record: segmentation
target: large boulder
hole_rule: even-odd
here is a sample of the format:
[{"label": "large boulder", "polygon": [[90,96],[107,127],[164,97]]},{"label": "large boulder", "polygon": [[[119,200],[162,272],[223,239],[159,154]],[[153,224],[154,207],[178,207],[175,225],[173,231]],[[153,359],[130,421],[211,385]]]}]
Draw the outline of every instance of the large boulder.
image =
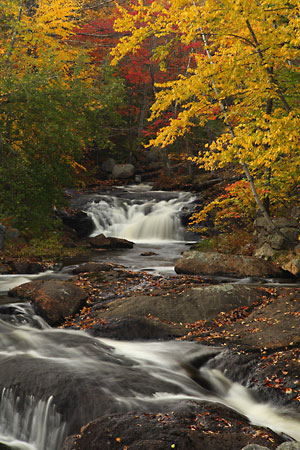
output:
[{"label": "large boulder", "polygon": [[94,231],[95,225],[91,217],[86,213],[82,211],[75,211],[77,210],[69,212],[67,211],[57,211],[58,216],[62,219],[63,223],[74,230],[79,238],[87,237]]},{"label": "large boulder", "polygon": [[88,262],[80,264],[72,270],[72,273],[77,275],[83,273],[94,273],[107,272],[112,270],[116,268],[120,268],[124,266],[111,263],[101,262]]},{"label": "large boulder", "polygon": [[116,164],[116,161],[112,158],[108,158],[102,163],[101,168],[104,172],[111,173],[112,173],[113,169]]},{"label": "large boulder", "polygon": [[242,306],[249,306],[255,301],[259,302],[262,296],[260,288],[249,286],[230,284],[224,284],[220,285],[206,286],[184,290],[184,292],[177,294],[154,296],[148,296],[144,295],[127,298],[119,299],[106,304],[107,311],[98,314],[104,319],[132,317],[153,317],[160,320],[178,324],[187,323],[193,323],[202,320],[210,320],[216,317],[221,312],[226,312]]},{"label": "large boulder", "polygon": [[23,300],[30,301],[33,305],[36,312],[42,317],[52,326],[59,325],[65,318],[78,312],[85,303],[87,299],[88,295],[83,289],[69,281],[53,280],[36,280],[11,289],[8,296],[17,297]]},{"label": "large boulder", "polygon": [[118,238],[112,237],[107,237],[102,234],[89,238],[88,242],[93,248],[108,249],[114,249],[125,248],[129,249],[133,248],[134,243],[125,239]]},{"label": "large boulder", "polygon": [[248,420],[234,411],[219,404],[214,404],[206,402],[196,402],[188,408],[177,407],[177,411],[165,412],[156,414],[144,413],[135,413],[115,414],[99,418],[89,423],[81,429],[79,433],[66,439],[62,450],[117,450],[121,449],[142,450],[164,450],[173,448],[179,450],[198,450],[202,449],[211,450],[228,450],[239,449],[248,444],[253,443],[264,445],[268,445],[268,449],[275,449],[278,444],[282,442],[281,438],[271,431],[250,424]]},{"label": "large boulder", "polygon": [[298,237],[300,233],[300,229],[299,222],[296,218],[297,214],[295,210],[295,217],[280,217],[272,218],[272,221],[276,228],[276,230],[270,227],[269,222],[263,217],[259,217],[255,220],[254,225],[255,225],[254,242],[256,242],[258,247],[264,246],[264,244],[268,244],[273,250],[284,250],[288,249],[293,248],[297,245],[298,241]]},{"label": "large boulder", "polygon": [[283,269],[288,271],[298,278],[300,278],[300,254],[299,254],[293,258],[285,263],[282,267]]},{"label": "large boulder", "polygon": [[258,258],[248,256],[228,254],[223,254],[212,252],[186,251],[180,259],[175,263],[175,270],[178,274],[211,275],[225,275],[235,277],[272,277],[270,278],[279,277],[283,278],[287,276],[287,273],[271,262],[265,261]]},{"label": "large boulder", "polygon": [[112,177],[114,178],[121,179],[125,179],[129,178],[133,176],[135,172],[135,168],[134,165],[130,164],[115,164],[112,170]]}]

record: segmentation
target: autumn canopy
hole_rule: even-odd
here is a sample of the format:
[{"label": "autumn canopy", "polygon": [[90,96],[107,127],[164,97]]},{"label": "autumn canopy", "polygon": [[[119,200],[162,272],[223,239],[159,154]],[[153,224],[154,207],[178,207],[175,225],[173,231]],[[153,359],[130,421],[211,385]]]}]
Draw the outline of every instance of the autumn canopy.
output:
[{"label": "autumn canopy", "polygon": [[0,8],[1,25],[0,30],[0,80],[1,217],[15,216],[15,224],[23,228],[35,226],[51,227],[47,219],[53,206],[63,204],[62,188],[76,182],[76,173],[86,171],[86,162],[96,150],[98,163],[102,153],[119,149],[117,157],[127,159],[147,148],[160,150],[167,159],[176,154],[189,163],[209,171],[221,169],[234,171],[239,181],[227,189],[226,194],[214,200],[193,218],[199,223],[211,209],[219,210],[219,220],[225,214],[252,214],[257,207],[265,215],[276,215],[280,208],[288,208],[297,201],[300,172],[299,147],[300,13],[298,0],[226,0],[218,1],[178,0],[101,2],[97,5],[87,0],[8,0]]}]

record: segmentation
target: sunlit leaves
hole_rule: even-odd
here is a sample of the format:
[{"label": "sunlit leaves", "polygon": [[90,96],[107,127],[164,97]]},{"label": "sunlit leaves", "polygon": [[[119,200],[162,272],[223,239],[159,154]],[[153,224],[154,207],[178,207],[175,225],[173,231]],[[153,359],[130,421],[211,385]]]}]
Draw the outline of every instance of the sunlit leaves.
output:
[{"label": "sunlit leaves", "polygon": [[[269,182],[270,195],[277,199],[280,191],[280,202],[290,203],[293,186],[300,182],[299,165],[300,152],[298,135],[300,114],[298,95],[300,78],[299,59],[299,2],[294,0],[285,3],[281,0],[253,2],[245,0],[225,0],[220,3],[213,0],[200,1],[188,0],[160,2],[156,1],[134,4],[120,10],[120,18],[117,22],[117,28],[128,33],[113,51],[114,64],[129,52],[136,51],[149,36],[164,36],[166,41],[177,39],[185,44],[202,43],[202,49],[190,49],[194,64],[176,80],[157,85],[156,100],[152,107],[151,120],[157,120],[163,113],[176,105],[177,117],[172,117],[167,125],[161,128],[156,137],[148,145],[163,147],[173,144],[177,138],[190,131],[191,127],[202,125],[216,117],[224,122],[224,132],[208,148],[201,148],[195,161],[207,170],[212,170],[232,164],[246,163],[258,187],[262,190]],[[216,104],[222,106],[215,112]]]}]

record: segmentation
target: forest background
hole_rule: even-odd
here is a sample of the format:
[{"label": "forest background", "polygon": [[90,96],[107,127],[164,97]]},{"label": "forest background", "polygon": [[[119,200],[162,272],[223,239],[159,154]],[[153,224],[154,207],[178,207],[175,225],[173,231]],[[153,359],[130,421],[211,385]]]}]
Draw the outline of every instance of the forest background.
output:
[{"label": "forest background", "polygon": [[88,184],[98,176],[102,161],[111,155],[120,162],[134,162],[142,167],[149,152],[159,153],[163,162],[161,179],[167,187],[187,185],[192,189],[196,178],[207,179],[207,172],[221,171],[226,184],[225,190],[205,204],[192,218],[193,226],[203,233],[207,216],[224,231],[234,224],[244,229],[251,228],[258,211],[269,220],[276,215],[286,216],[294,205],[298,205],[300,172],[299,155],[299,84],[300,12],[297,0],[247,1],[243,0],[201,1],[191,0],[118,2],[89,0],[7,0],[0,8],[0,220],[5,226],[18,228],[26,240],[59,232],[61,224],[54,211],[67,205],[66,188]]}]

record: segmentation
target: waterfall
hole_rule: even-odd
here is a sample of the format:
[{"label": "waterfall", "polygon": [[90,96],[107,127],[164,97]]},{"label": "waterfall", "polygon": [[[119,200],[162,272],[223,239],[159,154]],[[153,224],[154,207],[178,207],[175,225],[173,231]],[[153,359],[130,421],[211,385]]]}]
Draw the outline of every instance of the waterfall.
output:
[{"label": "waterfall", "polygon": [[[53,397],[49,396],[47,400],[36,400],[34,396],[27,396],[23,399],[15,396],[13,390],[4,388],[0,400],[0,442],[15,449],[24,450],[57,450],[61,447],[65,433],[65,423],[61,420],[61,415],[56,412],[53,402]],[[21,412],[20,408],[22,402]]]},{"label": "waterfall", "polygon": [[175,241],[179,241],[184,239],[184,228],[181,223],[180,213],[186,209],[196,198],[189,193],[176,193],[175,198],[161,199],[164,194],[167,198],[170,193],[154,192],[149,192],[149,187],[145,186],[145,191],[139,189],[137,199],[123,196],[101,196],[101,198],[90,201],[84,211],[93,219],[95,226],[95,230],[92,235],[93,236],[103,233],[104,235],[127,239],[139,243]]},{"label": "waterfall", "polygon": [[[29,306],[23,312],[26,324],[21,320],[15,322],[0,320],[0,365],[0,385],[2,392],[0,399],[0,442],[14,449],[25,450],[58,450],[67,434],[76,434],[81,427],[97,417],[125,411],[156,412],[175,410],[177,404],[183,401],[210,401],[222,403],[249,417],[252,423],[270,428],[300,440],[299,418],[290,416],[284,411],[278,412],[274,406],[257,400],[251,391],[237,383],[233,383],[219,371],[211,368],[203,362],[199,369],[199,382],[190,377],[189,368],[194,360],[205,361],[210,358],[223,358],[223,349],[204,346],[198,343],[177,341],[157,342],[125,342],[93,337],[85,332],[59,329],[55,330],[36,322],[27,316],[35,315]],[[9,305],[16,309],[17,316],[21,314],[21,305]]]}]

